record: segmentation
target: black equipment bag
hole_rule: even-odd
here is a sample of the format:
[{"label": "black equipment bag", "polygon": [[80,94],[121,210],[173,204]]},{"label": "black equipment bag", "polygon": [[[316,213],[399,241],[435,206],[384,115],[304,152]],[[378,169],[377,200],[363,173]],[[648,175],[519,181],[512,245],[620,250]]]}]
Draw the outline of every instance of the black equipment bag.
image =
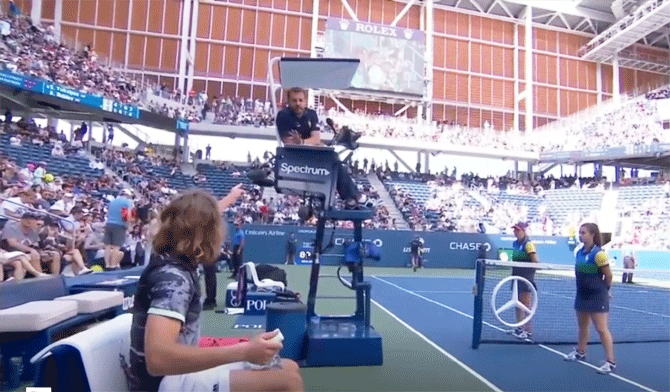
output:
[{"label": "black equipment bag", "polygon": [[287,280],[287,276],[286,272],[282,269],[271,265],[264,264],[256,265],[256,270],[259,280],[268,279],[279,282],[283,283],[285,287],[288,287]]}]

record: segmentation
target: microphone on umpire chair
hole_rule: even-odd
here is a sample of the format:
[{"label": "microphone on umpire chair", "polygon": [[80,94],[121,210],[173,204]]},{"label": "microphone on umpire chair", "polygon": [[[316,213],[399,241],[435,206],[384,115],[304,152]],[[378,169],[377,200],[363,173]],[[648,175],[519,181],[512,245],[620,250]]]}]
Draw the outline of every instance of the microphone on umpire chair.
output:
[{"label": "microphone on umpire chair", "polygon": [[327,117],[326,121],[327,125],[331,127],[335,133],[334,137],[332,139],[328,145],[330,146],[337,145],[341,145],[351,150],[356,150],[359,146],[357,141],[362,135],[361,133],[355,132],[348,127],[344,126],[338,131],[332,119]]},{"label": "microphone on umpire chair", "polygon": [[247,177],[256,185],[263,187],[274,187],[274,180],[270,177],[272,173],[272,169],[268,167],[262,167],[260,168],[252,169],[247,173]]}]

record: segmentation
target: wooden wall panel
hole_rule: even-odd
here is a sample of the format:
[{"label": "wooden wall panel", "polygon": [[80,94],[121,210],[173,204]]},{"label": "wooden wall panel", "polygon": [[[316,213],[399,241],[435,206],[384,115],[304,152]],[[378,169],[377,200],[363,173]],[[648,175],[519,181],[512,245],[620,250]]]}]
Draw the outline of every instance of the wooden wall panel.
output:
[{"label": "wooden wall panel", "polygon": [[[163,39],[163,44],[161,56],[161,68],[166,71],[174,71],[178,70],[177,61],[178,57],[179,45],[179,41],[175,39]],[[222,59],[218,60],[222,62]],[[221,69],[221,67],[218,68]]]},{"label": "wooden wall panel", "polygon": [[98,15],[97,20],[95,24],[99,26],[109,27],[113,27],[114,7],[114,0],[97,0],[97,5],[98,9],[97,14]]},{"label": "wooden wall panel", "polygon": [[247,80],[251,80],[253,72],[253,49],[248,47],[240,47],[240,63],[238,71],[238,75],[240,79]]},{"label": "wooden wall panel", "polygon": [[95,24],[96,14],[96,8],[97,2],[93,0],[87,1],[79,1],[78,4],[79,8],[78,15],[78,22],[84,24],[92,25]]},{"label": "wooden wall panel", "polygon": [[62,20],[66,22],[77,22],[78,18],[78,12],[79,0],[62,0]]},{"label": "wooden wall panel", "polygon": [[43,19],[53,20],[54,19],[55,11],[55,0],[42,0],[42,9],[41,14]]},{"label": "wooden wall panel", "polygon": [[[445,73],[445,100],[455,101],[459,100],[459,89],[458,85],[459,81],[458,75],[454,73]],[[465,97],[467,100],[467,93]]]},{"label": "wooden wall panel", "polygon": [[269,57],[269,50],[261,49],[254,49],[254,57],[255,61],[254,72],[254,79],[261,81],[267,80],[267,73]]},{"label": "wooden wall panel", "polygon": [[[150,36],[146,36],[146,41],[145,66],[149,69],[155,70],[159,69],[161,50],[161,40],[158,38]],[[206,63],[206,56],[200,56],[205,58]],[[196,64],[198,59],[196,55]]]},{"label": "wooden wall panel", "polygon": [[259,45],[269,45],[270,41],[271,29],[271,14],[267,12],[259,12],[257,19],[256,42]]},{"label": "wooden wall panel", "polygon": [[482,73],[489,75],[492,74],[492,69],[493,67],[492,46],[483,44],[481,47],[481,67]]},{"label": "wooden wall panel", "polygon": [[233,31],[236,27],[239,31],[239,18],[232,23],[228,23],[228,8],[219,6],[212,7],[212,20],[217,22],[212,24],[210,35],[212,39],[223,40],[229,40],[227,36],[227,30],[230,29],[231,37],[235,38],[237,32]]},{"label": "wooden wall panel", "polygon": [[230,7],[227,8],[226,27],[226,32],[225,36],[227,41],[234,42],[239,42],[240,38],[240,34],[242,25],[242,14],[241,10],[237,8]]},{"label": "wooden wall panel", "polygon": [[435,99],[445,99],[445,73],[442,71],[435,71],[433,75],[433,95]]},{"label": "wooden wall panel", "polygon": [[198,12],[198,22],[196,36],[200,38],[209,38],[212,26],[210,24],[210,20],[213,6],[209,4],[200,4]]},{"label": "wooden wall panel", "polygon": [[111,59],[112,32],[102,31],[94,31],[93,47],[95,51],[102,59],[107,60]]},{"label": "wooden wall panel", "polygon": [[445,41],[446,47],[445,52],[446,59],[445,63],[445,67],[449,69],[458,69],[458,57],[459,53],[458,48],[458,43],[459,41],[452,39],[447,38]]},{"label": "wooden wall panel", "polygon": [[77,36],[77,40],[79,44],[84,45],[92,44],[94,41],[94,31],[93,29],[83,28],[79,28],[78,31]]},{"label": "wooden wall panel", "polygon": [[120,33],[112,33],[112,61],[113,61],[119,64],[124,64],[125,62],[126,45],[127,39],[126,34]]},{"label": "wooden wall panel", "polygon": [[255,39],[256,23],[256,11],[248,10],[242,10],[242,20],[243,22],[242,27],[241,38],[241,42],[248,43],[254,43]]},{"label": "wooden wall panel", "polygon": [[285,33],[286,17],[283,15],[273,14],[272,28],[273,32],[271,38],[271,42],[272,46],[279,47],[284,47],[284,37]]},{"label": "wooden wall panel", "polygon": [[478,104],[482,103],[481,92],[481,77],[471,76],[470,79],[470,102]]},{"label": "wooden wall panel", "polygon": [[146,37],[134,34],[131,34],[128,54],[128,62],[129,66],[140,67],[143,65],[144,50],[145,42],[145,38]]},{"label": "wooden wall panel", "polygon": [[148,6],[148,0],[133,0],[132,4],[131,25],[132,30],[139,31],[146,31],[147,18]]},{"label": "wooden wall panel", "polygon": [[[469,70],[475,73],[482,73],[482,63],[483,59],[482,52],[482,44],[477,43],[473,41],[470,46],[470,68]],[[460,61],[460,56],[462,52],[459,51],[459,69],[464,70],[468,70],[468,65],[464,63],[462,65]]]},{"label": "wooden wall panel", "polygon": [[209,45],[203,42],[196,42],[196,51],[197,55],[195,57],[195,72],[200,75],[204,75],[208,72],[207,56]]},{"label": "wooden wall panel", "polygon": [[228,77],[232,77],[234,78],[237,74],[238,70],[239,48],[232,46],[226,46],[224,56],[224,75]]},{"label": "wooden wall panel", "polygon": [[[182,6],[183,2],[179,1],[167,1],[165,5],[165,9],[164,28],[163,32],[166,34],[170,34],[175,35],[179,34],[180,23],[182,11]],[[200,3],[201,8],[204,4]]]},{"label": "wooden wall panel", "polygon": [[[162,33],[163,29],[163,17],[165,9],[164,2],[160,1],[151,1],[149,4],[149,18],[147,27],[148,31],[158,33]],[[209,22],[208,18],[204,19],[199,19],[199,23],[204,22],[208,24]]]},{"label": "wooden wall panel", "polygon": [[[114,28],[126,30],[128,28],[128,24],[130,9],[129,10],[130,4],[130,0],[115,0],[114,14]],[[62,5],[65,7],[65,4]]]}]

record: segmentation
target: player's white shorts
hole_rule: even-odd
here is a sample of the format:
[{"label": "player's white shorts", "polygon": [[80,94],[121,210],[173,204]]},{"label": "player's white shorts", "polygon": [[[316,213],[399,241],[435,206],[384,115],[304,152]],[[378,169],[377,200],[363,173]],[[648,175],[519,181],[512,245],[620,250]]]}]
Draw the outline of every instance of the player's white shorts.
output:
[{"label": "player's white shorts", "polygon": [[240,370],[245,369],[243,361],[234,363],[223,365],[202,371],[180,375],[175,375],[165,376],[162,380],[159,387],[159,392],[173,392],[177,391],[186,392],[230,392],[230,372],[234,370]]}]

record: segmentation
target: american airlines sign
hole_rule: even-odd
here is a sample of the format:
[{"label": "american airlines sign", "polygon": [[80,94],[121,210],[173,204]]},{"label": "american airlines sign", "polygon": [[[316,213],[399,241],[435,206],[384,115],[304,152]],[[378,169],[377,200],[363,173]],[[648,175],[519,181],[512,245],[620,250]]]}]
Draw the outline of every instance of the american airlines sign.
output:
[{"label": "american airlines sign", "polygon": [[343,31],[348,31],[385,36],[408,40],[424,40],[424,35],[423,31],[406,28],[405,29],[388,26],[369,23],[359,22],[348,20],[329,19],[327,22],[327,29],[335,29]]}]

